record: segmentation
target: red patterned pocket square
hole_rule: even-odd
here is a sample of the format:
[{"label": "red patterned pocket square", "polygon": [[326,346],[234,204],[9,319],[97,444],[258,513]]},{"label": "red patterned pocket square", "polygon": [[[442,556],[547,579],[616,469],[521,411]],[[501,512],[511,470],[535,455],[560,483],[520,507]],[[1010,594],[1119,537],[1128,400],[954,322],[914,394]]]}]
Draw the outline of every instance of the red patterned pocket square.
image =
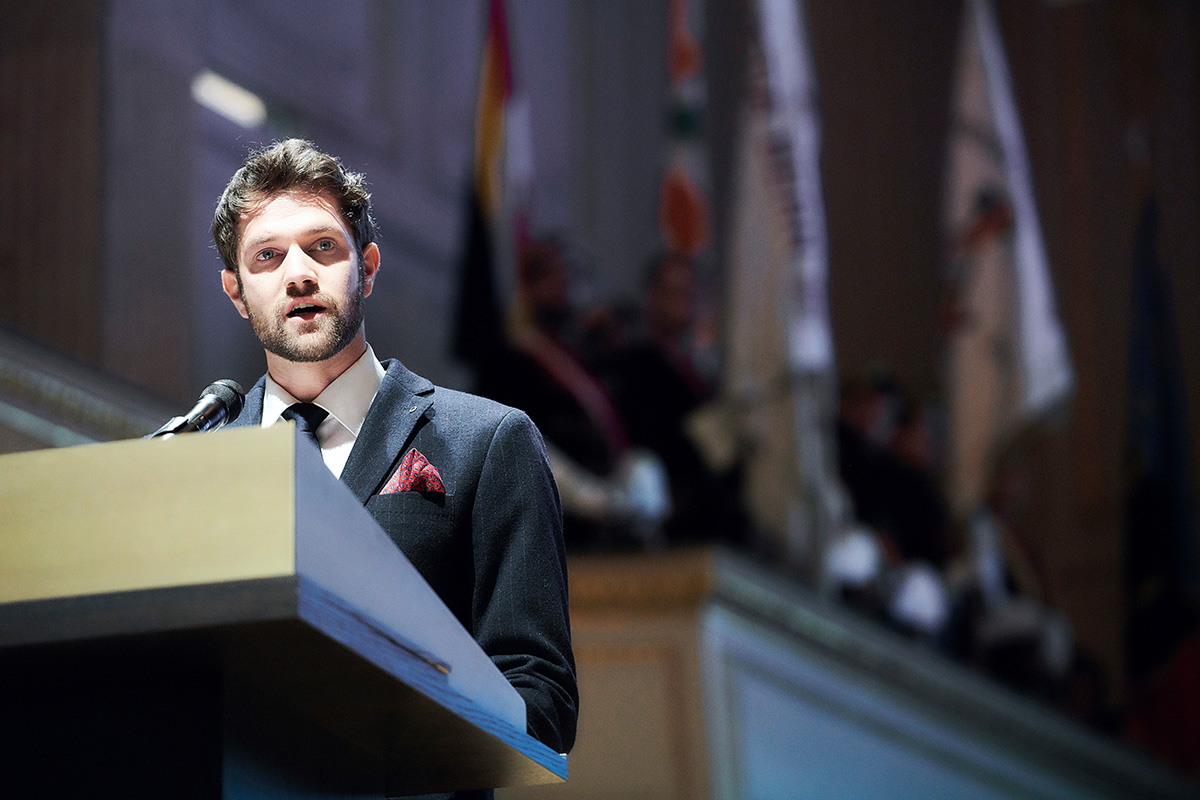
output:
[{"label": "red patterned pocket square", "polygon": [[411,449],[406,453],[399,466],[379,494],[386,494],[411,491],[445,495],[445,488],[438,471],[417,449]]}]

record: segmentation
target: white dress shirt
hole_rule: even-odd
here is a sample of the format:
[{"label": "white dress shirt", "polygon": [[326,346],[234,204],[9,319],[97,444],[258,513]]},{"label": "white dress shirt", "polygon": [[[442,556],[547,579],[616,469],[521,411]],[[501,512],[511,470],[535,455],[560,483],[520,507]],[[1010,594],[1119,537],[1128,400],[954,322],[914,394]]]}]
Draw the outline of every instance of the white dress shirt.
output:
[{"label": "white dress shirt", "polygon": [[[329,385],[313,402],[328,412],[328,416],[317,429],[316,434],[325,464],[336,477],[340,478],[371,404],[383,380],[385,371],[369,344],[365,353]],[[282,412],[295,403],[300,402],[273,380],[268,373],[266,378],[263,402],[262,427],[269,427],[280,421]]]}]

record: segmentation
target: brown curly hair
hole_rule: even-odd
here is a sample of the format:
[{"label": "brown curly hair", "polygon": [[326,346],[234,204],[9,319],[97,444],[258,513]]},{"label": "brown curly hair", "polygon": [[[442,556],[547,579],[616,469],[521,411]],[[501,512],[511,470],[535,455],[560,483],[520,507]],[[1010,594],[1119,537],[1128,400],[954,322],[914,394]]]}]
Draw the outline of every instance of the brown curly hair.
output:
[{"label": "brown curly hair", "polygon": [[336,202],[343,218],[352,233],[361,266],[363,248],[375,240],[377,232],[370,208],[370,198],[363,175],[346,170],[337,158],[320,151],[309,141],[294,138],[275,143],[251,153],[224,190],[215,210],[212,230],[216,247],[226,267],[237,272],[237,251],[240,243],[239,223],[246,212],[265,199],[286,192],[328,196]]}]

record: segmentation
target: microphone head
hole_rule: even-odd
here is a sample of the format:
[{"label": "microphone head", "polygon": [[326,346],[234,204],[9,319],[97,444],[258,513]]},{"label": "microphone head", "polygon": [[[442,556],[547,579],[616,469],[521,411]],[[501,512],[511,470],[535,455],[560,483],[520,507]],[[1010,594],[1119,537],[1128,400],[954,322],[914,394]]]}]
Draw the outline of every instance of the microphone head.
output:
[{"label": "microphone head", "polygon": [[239,416],[244,406],[245,390],[236,382],[229,379],[222,379],[211,384],[204,390],[203,395],[213,395],[222,401],[226,408],[227,418],[224,422],[231,422]]},{"label": "microphone head", "polygon": [[236,419],[243,409],[245,392],[237,382],[227,379],[222,379],[210,384],[202,393],[194,407],[184,416],[174,418],[146,438],[169,438],[178,434],[191,432],[215,430]]}]

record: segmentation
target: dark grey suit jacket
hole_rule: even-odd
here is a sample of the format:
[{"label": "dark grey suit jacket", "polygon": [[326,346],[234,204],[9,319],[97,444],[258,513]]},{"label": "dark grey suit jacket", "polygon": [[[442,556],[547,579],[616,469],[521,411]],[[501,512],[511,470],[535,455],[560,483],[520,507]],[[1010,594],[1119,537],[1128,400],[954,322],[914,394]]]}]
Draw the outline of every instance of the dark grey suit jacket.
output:
[{"label": "dark grey suit jacket", "polygon": [[[529,733],[558,752],[567,752],[574,743],[578,698],[567,607],[567,582],[559,498],[540,434],[524,412],[472,395],[439,387],[409,371],[397,359],[383,362],[387,371],[343,471],[341,478],[467,629],[525,700]],[[409,450],[416,448],[440,473],[446,491],[444,497],[413,492],[378,494]],[[247,394],[244,410],[232,426],[261,425],[265,375]]]}]

